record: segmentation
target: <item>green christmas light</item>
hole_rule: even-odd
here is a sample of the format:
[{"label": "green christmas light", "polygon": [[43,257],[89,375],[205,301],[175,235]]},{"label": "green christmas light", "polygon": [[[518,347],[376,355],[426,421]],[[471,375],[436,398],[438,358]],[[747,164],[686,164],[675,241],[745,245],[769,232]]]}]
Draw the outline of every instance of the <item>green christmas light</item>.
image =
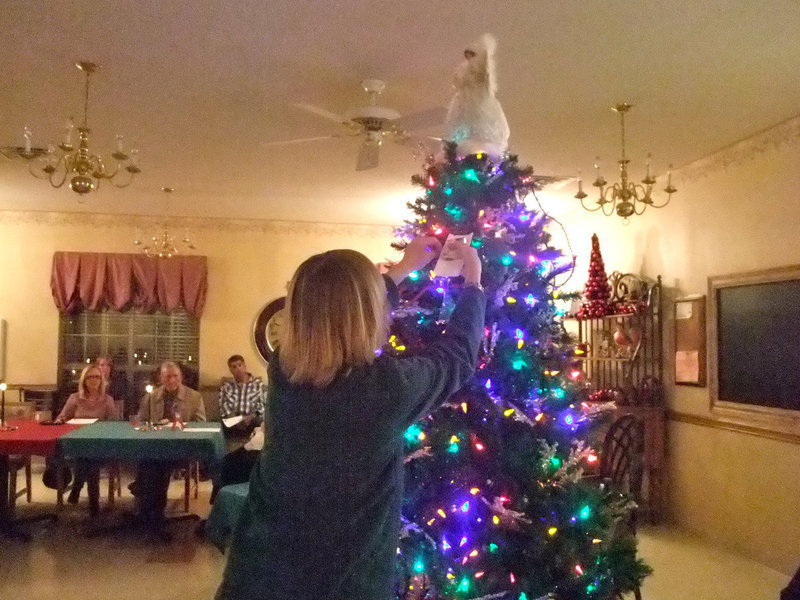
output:
[{"label": "green christmas light", "polygon": [[589,593],[594,592],[597,588],[598,587],[594,584],[588,584],[586,590]]},{"label": "green christmas light", "polygon": [[490,553],[491,552],[492,553],[497,552],[497,551],[499,547],[498,545],[494,543],[490,543],[488,547]]},{"label": "green christmas light", "polygon": [[515,370],[520,370],[524,369],[527,365],[527,363],[522,359],[517,358],[519,359],[515,359],[512,363],[512,368]]},{"label": "green christmas light", "polygon": [[452,204],[448,204],[445,208],[445,212],[451,215],[452,218],[457,221],[462,220],[464,216],[463,209],[456,205]]},{"label": "green christmas light", "polygon": [[474,169],[469,169],[464,172],[464,177],[469,180],[480,183],[480,179],[477,173]]},{"label": "green christmas light", "polygon": [[509,266],[513,262],[513,258],[509,255],[505,255],[501,260],[502,264],[506,266]]},{"label": "green christmas light", "polygon": [[528,600],[528,598],[525,592],[522,592],[520,595],[518,600]]},{"label": "green christmas light", "polygon": [[414,564],[414,568],[415,572],[420,573],[424,571],[424,566],[423,561],[419,560]]},{"label": "green christmas light", "polygon": [[415,442],[419,440],[422,432],[422,428],[417,424],[413,424],[405,430],[404,437],[410,442]]},{"label": "green christmas light", "polygon": [[479,248],[483,246],[483,240],[480,238],[474,238],[471,243],[471,247]]},{"label": "green christmas light", "polygon": [[587,505],[582,508],[579,513],[579,517],[584,520],[588,519],[591,514],[591,510],[589,506]]},{"label": "green christmas light", "polygon": [[557,469],[561,466],[562,462],[560,458],[556,456],[553,456],[550,461],[553,467]]},{"label": "green christmas light", "polygon": [[457,443],[453,442],[454,443],[451,443],[448,449],[448,452],[452,453],[456,453],[459,451],[459,447]]},{"label": "green christmas light", "polygon": [[463,579],[462,579],[457,589],[458,592],[468,592],[469,590],[470,584],[469,579],[465,578]]},{"label": "green christmas light", "polygon": [[449,196],[450,195],[452,195],[453,191],[451,187],[447,187],[444,189],[444,193]]},{"label": "green christmas light", "polygon": [[417,281],[420,277],[420,273],[417,271],[411,271],[413,272],[409,273],[408,278],[414,281]]}]

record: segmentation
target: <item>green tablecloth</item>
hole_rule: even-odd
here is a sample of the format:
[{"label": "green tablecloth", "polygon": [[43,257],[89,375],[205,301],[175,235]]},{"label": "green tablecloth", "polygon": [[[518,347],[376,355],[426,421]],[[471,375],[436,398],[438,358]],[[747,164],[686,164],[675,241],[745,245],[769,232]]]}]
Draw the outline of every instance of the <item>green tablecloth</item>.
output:
[{"label": "green tablecloth", "polygon": [[206,537],[222,551],[226,548],[239,516],[246,502],[249,489],[249,483],[240,483],[226,486],[220,489],[216,497],[210,514],[205,526]]},{"label": "green tablecloth", "polygon": [[[128,422],[110,421],[99,421],[61,436],[58,441],[58,453],[67,458],[132,461],[145,460],[170,461],[197,460],[206,462],[213,468],[222,458],[226,451],[224,438],[219,423],[207,423],[195,422],[187,423],[185,431],[173,431],[167,428],[156,431],[137,431]],[[188,430],[199,428],[215,428],[213,432],[192,432]]]}]

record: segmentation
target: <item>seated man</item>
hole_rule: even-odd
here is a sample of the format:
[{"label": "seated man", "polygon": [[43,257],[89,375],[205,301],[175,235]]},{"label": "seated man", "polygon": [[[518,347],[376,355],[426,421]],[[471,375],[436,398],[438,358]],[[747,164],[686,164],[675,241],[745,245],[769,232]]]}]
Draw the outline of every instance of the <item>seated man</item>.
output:
[{"label": "seated man", "polygon": [[[165,425],[179,419],[184,422],[189,421],[206,421],[205,410],[200,393],[182,384],[182,376],[180,368],[176,363],[167,361],[162,364],[160,370],[160,386],[145,396],[141,401],[138,416],[139,421]],[[140,516],[160,535],[165,538],[169,537],[162,529],[168,489],[172,470],[187,466],[183,463],[176,464],[170,461],[142,460],[139,465],[136,485]]]},{"label": "seated man", "polygon": [[228,367],[233,377],[233,381],[227,381],[220,387],[220,412],[223,419],[236,416],[242,416],[243,420],[230,428],[226,428],[226,432],[230,437],[244,441],[249,434],[250,439],[241,447],[226,455],[223,461],[219,480],[215,482],[211,497],[212,504],[219,488],[227,485],[249,481],[250,473],[257,460],[264,443],[264,435],[263,422],[265,417],[267,389],[260,377],[255,377],[247,371],[244,359],[241,355],[233,355],[228,360]]},{"label": "seated man", "polygon": [[243,416],[242,421],[230,428],[226,428],[226,432],[238,437],[246,438],[263,420],[266,401],[266,386],[260,377],[255,377],[248,372],[244,359],[241,355],[232,355],[227,362],[229,370],[233,376],[233,380],[225,381],[220,388],[219,399],[220,413],[222,420],[232,417]]}]

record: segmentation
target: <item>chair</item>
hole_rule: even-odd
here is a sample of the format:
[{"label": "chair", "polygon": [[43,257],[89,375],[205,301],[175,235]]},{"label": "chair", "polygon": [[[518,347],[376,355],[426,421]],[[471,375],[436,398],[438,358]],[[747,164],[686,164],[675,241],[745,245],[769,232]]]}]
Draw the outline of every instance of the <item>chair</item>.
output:
[{"label": "chair", "polygon": [[[9,506],[13,512],[16,503],[16,499],[24,495],[28,503],[32,503],[32,484],[31,457],[26,455],[11,455],[9,459],[9,485],[8,489],[9,493]],[[25,487],[19,490],[17,488],[17,484],[18,472],[24,469],[25,475]]]},{"label": "chair", "polygon": [[[599,473],[600,477],[604,480],[610,481],[614,488],[630,497],[638,504],[641,500],[641,494],[643,477],[644,437],[645,430],[643,422],[637,417],[633,415],[625,415],[616,420],[611,426],[606,434],[603,444]],[[627,523],[622,524],[628,527],[630,534],[635,536],[636,532],[637,511],[633,510]],[[635,600],[641,600],[641,590],[637,586],[634,590]]]},{"label": "chair", "polygon": [[196,500],[199,496],[200,465],[198,461],[189,461],[186,468],[183,469],[184,489],[184,512],[189,512],[190,497],[192,484],[194,484],[194,494],[193,496]]}]

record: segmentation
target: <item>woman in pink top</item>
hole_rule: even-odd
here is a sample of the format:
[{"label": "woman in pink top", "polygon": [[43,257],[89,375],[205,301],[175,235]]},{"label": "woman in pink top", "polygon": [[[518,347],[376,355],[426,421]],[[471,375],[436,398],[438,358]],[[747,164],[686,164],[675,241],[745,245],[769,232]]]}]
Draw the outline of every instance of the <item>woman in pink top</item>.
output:
[{"label": "woman in pink top", "polygon": [[[113,420],[118,419],[118,411],[112,398],[106,394],[107,383],[98,366],[90,365],[83,369],[79,382],[78,392],[72,394],[69,398],[55,421],[59,423],[63,423],[73,418],[92,418],[100,420]],[[90,507],[90,512],[94,517],[99,511],[99,466],[96,462],[85,460],[77,460],[75,466],[75,478],[68,499],[68,503],[77,504],[84,481],[88,484]]]}]

